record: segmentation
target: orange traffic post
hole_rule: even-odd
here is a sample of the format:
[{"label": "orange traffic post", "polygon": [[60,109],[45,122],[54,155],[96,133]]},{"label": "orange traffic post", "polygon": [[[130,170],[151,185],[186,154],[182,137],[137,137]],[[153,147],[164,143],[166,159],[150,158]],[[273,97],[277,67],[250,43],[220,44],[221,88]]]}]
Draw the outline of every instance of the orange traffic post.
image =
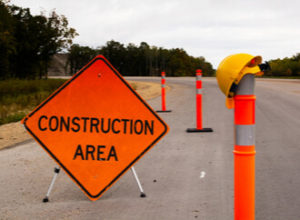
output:
[{"label": "orange traffic post", "polygon": [[166,100],[165,93],[166,95],[165,89],[166,85],[165,83],[166,79],[165,81],[166,76],[165,72],[162,72],[161,75],[161,96],[162,110],[158,110],[157,112],[171,112],[171,110],[166,110]]},{"label": "orange traffic post", "polygon": [[198,69],[196,71],[196,128],[189,128],[185,131],[190,132],[213,132],[212,128],[203,128],[202,125],[202,70]]},{"label": "orange traffic post", "polygon": [[255,135],[254,131],[255,125],[255,98],[254,91],[255,75],[251,74],[248,74],[243,77],[238,85],[234,99],[235,111],[234,109],[235,132],[234,161],[234,215],[236,220],[255,220],[255,144]]},{"label": "orange traffic post", "polygon": [[235,220],[255,220],[255,152],[255,102],[256,98],[254,94],[255,80],[255,76],[261,76],[266,71],[271,69],[267,62],[262,63],[262,57],[244,53],[234,54],[227,57],[221,62],[217,70],[216,75],[220,90],[226,95],[226,106],[230,109],[234,108],[235,139],[234,154],[234,216]]}]

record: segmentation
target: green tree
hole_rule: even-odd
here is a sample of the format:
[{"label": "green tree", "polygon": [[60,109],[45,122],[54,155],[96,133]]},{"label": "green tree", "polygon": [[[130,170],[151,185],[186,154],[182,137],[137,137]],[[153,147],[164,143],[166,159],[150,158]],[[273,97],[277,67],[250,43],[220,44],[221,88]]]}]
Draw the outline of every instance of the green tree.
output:
[{"label": "green tree", "polygon": [[16,78],[24,78],[47,77],[48,67],[51,57],[58,52],[69,47],[72,43],[72,39],[77,35],[75,29],[68,27],[68,22],[66,17],[62,15],[59,15],[53,10],[48,17],[42,15],[33,16],[30,12],[30,8],[23,8],[13,5],[8,5],[7,1],[0,0],[0,60],[0,78],[7,78],[11,77]]},{"label": "green tree", "polygon": [[139,48],[135,45],[131,43],[126,47],[126,52],[124,58],[124,63],[123,67],[124,67],[121,73],[122,74],[130,76],[138,75],[139,69],[139,64],[140,60],[139,53]]},{"label": "green tree", "polygon": [[116,41],[112,40],[110,41],[108,41],[105,46],[101,47],[99,51],[101,53],[107,58],[118,71],[122,73],[125,62],[124,64],[124,58],[126,51],[124,45]]},{"label": "green tree", "polygon": [[68,60],[67,64],[71,65],[70,66],[70,74],[72,75],[77,72],[83,67],[91,60],[97,55],[97,51],[89,47],[85,46],[80,46],[79,44],[75,44],[71,46],[69,50]]},{"label": "green tree", "polygon": [[202,69],[204,76],[212,76],[215,72],[211,64],[206,61],[204,57],[197,57],[189,56],[185,50],[177,48],[168,50],[161,47],[151,46],[145,42],[141,42],[138,46],[131,43],[126,46],[116,41],[111,40],[97,50],[86,47],[82,47],[79,45],[73,45],[69,52],[69,63],[71,67],[71,72],[75,72],[85,64],[92,58],[87,55],[95,55],[98,53],[104,55],[121,74],[127,76],[160,76],[161,72],[165,71],[168,76],[194,76],[196,69]]},{"label": "green tree", "polygon": [[291,58],[293,61],[297,61],[300,62],[300,53],[298,53]]},{"label": "green tree", "polygon": [[13,24],[13,20],[8,9],[8,8],[3,1],[0,1],[0,79],[10,78],[10,64],[9,60],[11,56],[15,53],[15,40],[13,35],[14,29]]},{"label": "green tree", "polygon": [[[59,15],[54,11],[52,11],[46,21],[43,25],[40,30],[44,30],[41,35],[40,41],[40,45],[38,53],[40,56],[42,70],[41,73],[43,73],[47,76],[48,72],[48,68],[51,57],[55,54],[63,50],[64,49],[68,49],[72,44],[72,39],[78,35],[74,28],[68,28],[68,22],[67,18],[63,15]],[[40,74],[40,78],[43,76]]]},{"label": "green tree", "polygon": [[300,74],[300,55],[299,53],[294,56],[290,58],[278,59],[269,61],[271,68],[272,69],[268,71],[264,74],[267,76],[288,76],[286,77],[293,76],[299,76]]}]

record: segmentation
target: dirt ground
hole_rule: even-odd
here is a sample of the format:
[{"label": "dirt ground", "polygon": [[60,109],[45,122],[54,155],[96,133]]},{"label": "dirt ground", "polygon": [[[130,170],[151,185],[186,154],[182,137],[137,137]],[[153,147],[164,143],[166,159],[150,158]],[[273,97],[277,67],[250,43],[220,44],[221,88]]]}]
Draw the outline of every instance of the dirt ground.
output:
[{"label": "dirt ground", "polygon": [[[7,124],[0,126],[0,150],[4,148],[11,147],[15,146],[22,142],[27,141],[31,139],[31,137],[20,122],[16,122]],[[147,100],[151,99],[160,95],[161,90],[161,86],[159,83],[141,82],[128,82],[131,84],[135,84],[137,93],[144,99]],[[167,90],[171,89],[167,86]]]}]

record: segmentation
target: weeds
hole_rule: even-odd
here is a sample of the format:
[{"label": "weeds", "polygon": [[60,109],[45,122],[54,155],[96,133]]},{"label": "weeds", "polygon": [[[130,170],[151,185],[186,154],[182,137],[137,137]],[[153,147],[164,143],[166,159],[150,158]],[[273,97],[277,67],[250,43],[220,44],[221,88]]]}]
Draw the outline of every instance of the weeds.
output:
[{"label": "weeds", "polygon": [[[8,80],[0,81],[0,125],[21,120],[24,117],[44,100],[65,82],[67,80],[61,79],[44,79],[40,80]],[[130,82],[131,86],[135,89],[137,88],[137,84]]]},{"label": "weeds", "polygon": [[48,79],[46,80],[8,80],[0,81],[0,125],[11,122],[19,121],[35,107],[43,101],[61,85],[67,80],[60,79]]}]

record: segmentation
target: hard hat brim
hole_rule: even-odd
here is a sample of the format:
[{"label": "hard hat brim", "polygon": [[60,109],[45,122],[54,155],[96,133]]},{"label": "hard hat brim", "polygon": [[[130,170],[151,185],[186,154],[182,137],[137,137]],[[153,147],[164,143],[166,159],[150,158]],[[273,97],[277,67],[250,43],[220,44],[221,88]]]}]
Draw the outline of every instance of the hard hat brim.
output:
[{"label": "hard hat brim", "polygon": [[232,89],[232,86],[237,86],[240,81],[246,74],[255,74],[253,75],[261,74],[261,70],[258,66],[262,61],[262,57],[260,56],[253,56],[249,54],[237,54],[226,57],[222,62],[221,62],[217,70],[217,79],[221,90],[225,95],[227,97],[233,97],[234,93]]}]

